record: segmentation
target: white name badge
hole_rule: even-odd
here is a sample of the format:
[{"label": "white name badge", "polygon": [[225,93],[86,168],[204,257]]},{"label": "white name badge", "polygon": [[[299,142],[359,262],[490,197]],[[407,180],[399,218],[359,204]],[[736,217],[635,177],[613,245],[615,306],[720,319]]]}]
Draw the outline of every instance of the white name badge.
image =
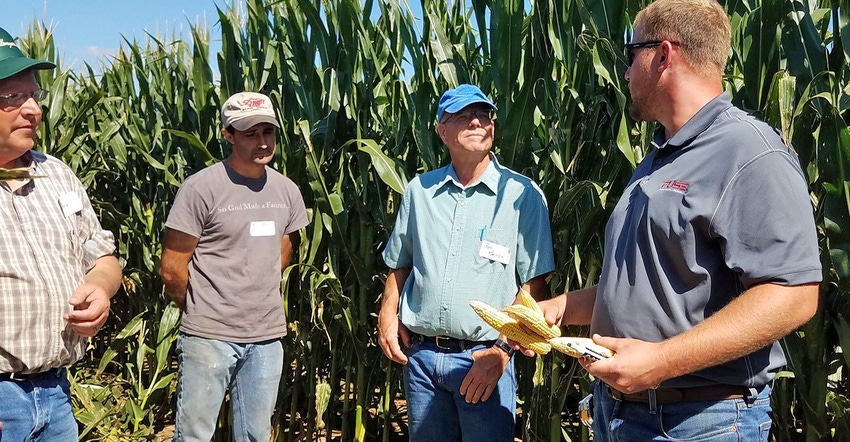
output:
[{"label": "white name badge", "polygon": [[77,194],[73,192],[69,192],[59,197],[59,204],[63,214],[66,218],[74,214],[79,212],[83,209],[83,205],[81,200]]},{"label": "white name badge", "polygon": [[274,236],[276,231],[274,221],[255,221],[250,223],[250,236],[257,237]]},{"label": "white name badge", "polygon": [[511,256],[511,251],[508,247],[497,244],[487,240],[481,242],[481,246],[479,250],[479,255],[490,260],[505,264],[509,264]]}]

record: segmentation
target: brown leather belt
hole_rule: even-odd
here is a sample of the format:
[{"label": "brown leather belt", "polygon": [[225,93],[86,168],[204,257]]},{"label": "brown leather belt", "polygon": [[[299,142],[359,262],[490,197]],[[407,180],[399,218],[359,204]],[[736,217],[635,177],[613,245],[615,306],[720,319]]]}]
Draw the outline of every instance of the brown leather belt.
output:
[{"label": "brown leather belt", "polygon": [[653,390],[645,390],[637,393],[627,394],[618,391],[608,387],[609,394],[614,398],[620,401],[650,403],[650,391],[655,391],[655,402],[658,404],[668,404],[680,402],[714,401],[732,399],[740,399],[749,396],[749,389],[745,387],[728,385],[714,385],[710,386],[683,388],[660,388]]}]

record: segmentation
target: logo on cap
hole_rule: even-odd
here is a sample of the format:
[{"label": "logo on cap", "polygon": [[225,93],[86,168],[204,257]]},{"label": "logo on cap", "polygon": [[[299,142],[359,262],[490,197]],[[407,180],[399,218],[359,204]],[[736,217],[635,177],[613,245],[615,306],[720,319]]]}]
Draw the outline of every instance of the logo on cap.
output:
[{"label": "logo on cap", "polygon": [[259,108],[263,106],[265,102],[265,100],[261,98],[248,98],[240,102],[244,105],[251,108]]},{"label": "logo on cap", "polygon": [[273,125],[279,127],[272,105],[271,100],[264,94],[252,92],[241,92],[231,96],[224,104],[221,111],[222,123],[224,127],[233,126],[236,130],[244,131],[257,124],[265,122]]}]

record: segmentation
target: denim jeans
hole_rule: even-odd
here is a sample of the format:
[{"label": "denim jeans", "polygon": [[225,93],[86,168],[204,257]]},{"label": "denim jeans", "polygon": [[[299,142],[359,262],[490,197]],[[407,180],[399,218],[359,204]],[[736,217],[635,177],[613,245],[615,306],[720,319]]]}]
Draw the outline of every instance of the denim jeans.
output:
[{"label": "denim jeans", "polygon": [[76,442],[78,429],[70,401],[70,387],[66,369],[62,368],[22,381],[0,380],[0,422],[4,423],[0,431],[0,442],[34,442],[38,441],[49,442]]},{"label": "denim jeans", "polygon": [[605,384],[597,380],[593,386],[593,423],[594,441],[599,442],[632,441],[670,441],[767,442],[771,425],[770,410],[770,387],[766,386],[751,405],[744,399],[734,399],[698,402],[682,402],[670,404],[658,404],[655,413],[651,413],[647,403],[620,401],[611,397]]},{"label": "denim jeans", "polygon": [[230,402],[232,415],[233,439],[238,442],[247,441],[269,441],[271,432],[271,418],[277,398],[283,363],[283,350],[281,341],[277,339],[258,343],[244,344],[213,340],[180,333],[177,342],[177,352],[179,377],[177,396],[177,409],[174,442],[209,442],[213,437],[220,408],[226,389],[230,388]]},{"label": "denim jeans", "polygon": [[423,343],[416,340],[405,351],[409,359],[403,370],[408,412],[408,425],[411,442],[450,442],[455,441],[474,442],[481,441],[494,442],[514,440],[516,401],[516,385],[513,358],[508,364],[498,383],[497,387],[488,400],[475,404],[467,403],[459,391],[462,382],[472,365],[472,352],[488,348],[481,344],[465,351],[453,352],[443,352],[432,343]]}]

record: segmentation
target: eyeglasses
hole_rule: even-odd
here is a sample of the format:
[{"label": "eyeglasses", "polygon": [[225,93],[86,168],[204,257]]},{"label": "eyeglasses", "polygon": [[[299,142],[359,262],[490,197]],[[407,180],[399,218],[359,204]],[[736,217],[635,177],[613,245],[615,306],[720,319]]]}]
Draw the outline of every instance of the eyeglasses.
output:
[{"label": "eyeglasses", "polygon": [[668,41],[674,45],[680,45],[680,43],[678,42],[666,40],[652,40],[654,41],[649,41],[634,43],[629,43],[625,45],[625,53],[627,60],[628,66],[632,65],[634,61],[634,56],[632,52],[635,49],[646,48],[650,48],[660,46],[663,42]]},{"label": "eyeglasses", "polygon": [[448,117],[443,120],[443,123],[455,122],[468,123],[474,119],[478,119],[482,124],[486,125],[495,120],[495,115],[493,109],[477,109],[473,110],[465,110],[453,114],[449,114]]},{"label": "eyeglasses", "polygon": [[16,108],[22,106],[29,98],[33,98],[37,102],[39,102],[47,97],[49,91],[42,89],[38,89],[32,92],[21,92],[10,94],[4,94],[0,95],[0,107],[5,108]]}]

